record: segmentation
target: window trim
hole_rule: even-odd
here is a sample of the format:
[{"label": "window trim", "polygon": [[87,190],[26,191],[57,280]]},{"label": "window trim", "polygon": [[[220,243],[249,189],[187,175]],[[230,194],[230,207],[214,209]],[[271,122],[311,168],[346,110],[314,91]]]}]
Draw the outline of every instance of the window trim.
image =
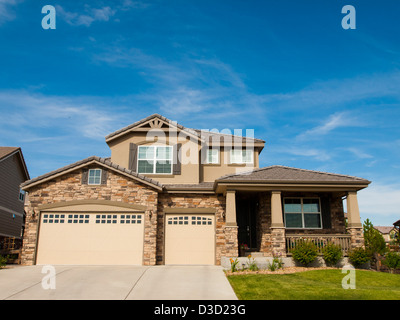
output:
[{"label": "window trim", "polygon": [[[283,200],[283,211],[285,227],[287,229],[292,229],[311,230],[319,230],[323,229],[322,219],[322,215],[321,198],[319,197],[284,197]],[[285,210],[285,200],[287,199],[300,199],[301,201],[301,212],[296,212],[298,213],[292,212],[286,213]],[[303,205],[303,200],[306,199],[318,199],[319,205],[319,212],[304,212]],[[289,214],[301,214],[302,220],[302,227],[287,227],[286,224],[286,220],[287,222],[286,215]],[[320,222],[320,227],[305,227],[304,214],[319,214]]]},{"label": "window trim", "polygon": [[[103,175],[102,169],[98,169],[98,168],[96,169],[89,169],[88,172],[87,184],[90,185],[101,185],[102,177],[102,173]],[[96,183],[95,178],[96,180],[96,176],[92,177],[94,178],[94,183],[91,183],[90,180],[91,176],[90,178],[90,172],[92,171],[100,171],[99,182],[100,183]]]},{"label": "window trim", "polygon": [[[231,149],[229,155],[230,156],[229,163],[232,164],[254,164],[254,149],[249,150],[247,149]],[[239,162],[234,162],[232,161],[233,157],[233,152],[235,151],[241,151],[241,161]],[[244,150],[246,152],[250,152],[251,156],[251,160],[249,161],[244,161],[243,154]]]},{"label": "window trim", "polygon": [[[211,148],[207,149],[206,159],[206,163],[204,164],[212,164],[216,165],[220,164],[220,150],[216,148]],[[217,155],[216,153],[216,162],[210,162],[209,159],[209,152],[211,151],[216,151]]]},{"label": "window trim", "polygon": [[[142,174],[148,174],[165,175],[169,175],[173,174],[173,153],[174,149],[173,146],[167,145],[140,145],[142,146],[138,146],[137,155],[137,173]],[[149,173],[141,172],[139,170],[139,161],[152,161],[154,162],[153,167],[153,172]],[[156,172],[156,166],[157,160],[160,161],[170,161],[170,172],[166,172],[162,173]],[[140,148],[150,148],[148,147],[154,148],[154,152],[153,159],[140,159],[139,154],[140,156]],[[157,159],[157,148],[169,148],[170,150],[170,159]]]}]

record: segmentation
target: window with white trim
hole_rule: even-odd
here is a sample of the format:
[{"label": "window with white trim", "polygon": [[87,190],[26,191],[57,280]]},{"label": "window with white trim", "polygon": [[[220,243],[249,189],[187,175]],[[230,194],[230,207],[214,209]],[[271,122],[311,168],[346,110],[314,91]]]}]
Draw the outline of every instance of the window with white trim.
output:
[{"label": "window with white trim", "polygon": [[319,198],[284,198],[284,208],[285,224],[286,228],[307,229],[322,229],[321,214],[321,204]]},{"label": "window with white trim", "polygon": [[207,154],[206,163],[209,164],[219,164],[219,150],[217,149],[209,149],[207,150]]},{"label": "window with white trim", "polygon": [[245,164],[252,163],[254,162],[253,157],[253,150],[248,150],[244,149],[242,150],[232,149],[230,152],[230,163],[233,164]]},{"label": "window with white trim", "polygon": [[88,178],[88,184],[91,185],[100,185],[101,183],[101,178],[102,170],[100,169],[89,169]]},{"label": "window with white trim", "polygon": [[171,146],[138,146],[138,163],[137,167],[138,169],[138,173],[163,174],[172,174],[172,161],[173,151]]}]

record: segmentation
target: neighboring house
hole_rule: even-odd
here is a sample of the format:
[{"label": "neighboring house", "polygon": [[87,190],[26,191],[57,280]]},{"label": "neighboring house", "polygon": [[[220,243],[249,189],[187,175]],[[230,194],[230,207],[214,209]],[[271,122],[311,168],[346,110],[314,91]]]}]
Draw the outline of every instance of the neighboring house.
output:
[{"label": "neighboring house", "polygon": [[374,226],[375,229],[381,233],[386,243],[390,243],[391,242],[396,238],[397,230],[394,226]]},{"label": "neighboring house", "polygon": [[[22,258],[22,264],[219,264],[225,258],[239,256],[239,244],[246,243],[251,250],[267,256],[288,254],[287,249],[301,237],[309,237],[325,241],[333,238],[347,248],[364,245],[356,192],[367,187],[370,181],[355,177],[280,166],[259,168],[259,156],[265,145],[264,140],[186,128],[162,116],[155,114],[106,136],[106,142],[111,150],[111,158],[90,157],[23,183],[22,188],[29,193],[26,228]],[[346,230],[342,198],[347,196],[348,229]]]},{"label": "neighboring house", "polygon": [[21,149],[16,147],[0,147],[0,239],[2,243],[5,238],[12,238],[21,239],[22,237],[25,217],[24,204],[25,192],[20,189],[20,184],[30,178]]}]

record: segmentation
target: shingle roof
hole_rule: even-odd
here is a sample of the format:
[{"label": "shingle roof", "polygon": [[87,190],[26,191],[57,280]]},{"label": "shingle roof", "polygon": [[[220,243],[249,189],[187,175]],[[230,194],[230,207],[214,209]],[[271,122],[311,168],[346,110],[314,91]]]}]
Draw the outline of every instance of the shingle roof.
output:
[{"label": "shingle roof", "polygon": [[265,182],[306,183],[308,182],[313,183],[346,183],[367,184],[371,183],[368,180],[352,176],[323,172],[309,170],[276,165],[275,165],[237,174],[232,174],[221,177],[216,181],[223,182]]},{"label": "shingle roof", "polygon": [[378,230],[380,233],[385,234],[391,233],[389,232],[395,228],[392,226],[374,226],[374,229]]},{"label": "shingle roof", "polygon": [[20,148],[16,147],[0,147],[0,160],[5,157],[14,152],[15,151],[16,151]]},{"label": "shingle roof", "polygon": [[25,175],[24,179],[30,179],[30,177],[26,163],[20,147],[0,147],[0,161],[4,160],[6,157],[10,155],[18,152],[21,163],[23,168],[23,173],[24,171]]},{"label": "shingle roof", "polygon": [[42,181],[47,180],[56,175],[61,174],[65,171],[75,168],[94,161],[104,165],[105,166],[113,169],[120,172],[128,175],[135,179],[151,185],[159,189],[163,188],[162,184],[152,179],[146,177],[130,170],[113,163],[107,158],[103,158],[95,156],[92,156],[87,158],[66,166],[55,170],[27,181],[20,185],[22,188],[26,188],[33,184],[35,184]]},{"label": "shingle roof", "polygon": [[164,184],[164,186],[167,191],[178,190],[183,190],[202,191],[209,191],[214,190],[214,182],[202,182],[198,184]]}]

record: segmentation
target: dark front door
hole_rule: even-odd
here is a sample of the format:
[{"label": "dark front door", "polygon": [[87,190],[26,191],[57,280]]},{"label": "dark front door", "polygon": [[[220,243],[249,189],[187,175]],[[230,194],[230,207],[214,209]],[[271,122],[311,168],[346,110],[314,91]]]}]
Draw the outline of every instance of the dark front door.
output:
[{"label": "dark front door", "polygon": [[251,249],[257,249],[256,236],[256,198],[251,195],[238,195],[236,202],[236,212],[238,228],[238,237],[239,245],[245,244]]}]

